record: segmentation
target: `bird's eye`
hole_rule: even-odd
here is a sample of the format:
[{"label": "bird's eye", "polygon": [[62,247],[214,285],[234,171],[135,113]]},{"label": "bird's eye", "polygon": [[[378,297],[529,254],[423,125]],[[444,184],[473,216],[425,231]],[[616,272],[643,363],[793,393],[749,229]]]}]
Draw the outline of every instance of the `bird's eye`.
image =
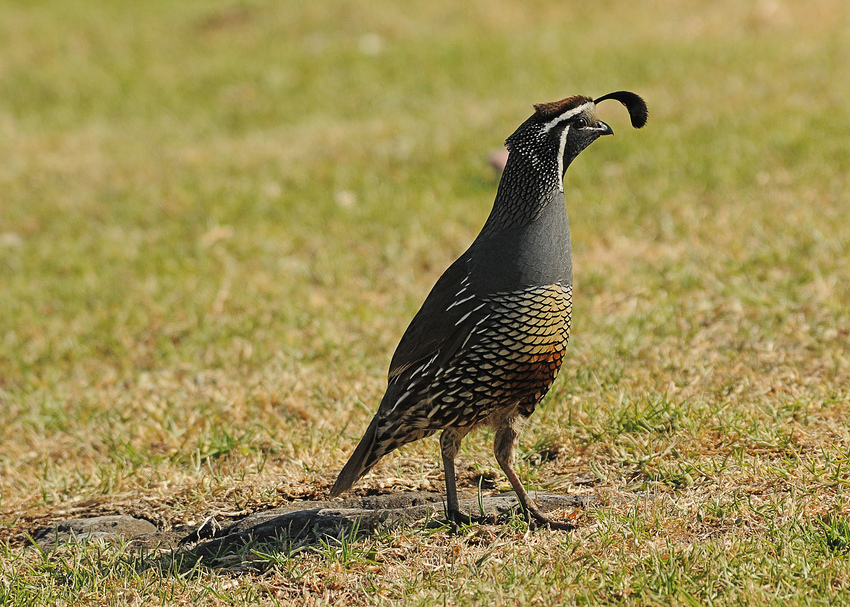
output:
[{"label": "bird's eye", "polygon": [[588,125],[587,120],[583,118],[578,118],[574,123],[574,127],[581,129],[586,128]]}]

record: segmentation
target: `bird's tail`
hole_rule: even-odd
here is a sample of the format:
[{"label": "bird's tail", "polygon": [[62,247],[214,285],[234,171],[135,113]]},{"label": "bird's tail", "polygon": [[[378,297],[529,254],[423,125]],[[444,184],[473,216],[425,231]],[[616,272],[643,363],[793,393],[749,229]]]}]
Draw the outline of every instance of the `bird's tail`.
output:
[{"label": "bird's tail", "polygon": [[330,496],[336,496],[347,490],[376,464],[380,457],[375,455],[375,445],[377,434],[379,416],[376,414],[354,452],[340,473],[330,492]]}]

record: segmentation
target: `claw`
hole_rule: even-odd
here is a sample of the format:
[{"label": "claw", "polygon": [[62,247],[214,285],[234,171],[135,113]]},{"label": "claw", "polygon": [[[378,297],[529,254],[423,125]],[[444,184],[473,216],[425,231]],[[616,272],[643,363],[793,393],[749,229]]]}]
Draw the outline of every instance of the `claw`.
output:
[{"label": "claw", "polygon": [[534,524],[536,529],[536,525],[556,530],[574,531],[577,527],[575,525],[566,521],[554,520],[547,517],[538,511],[534,510],[529,510],[527,513],[527,518],[530,527]]},{"label": "claw", "polygon": [[484,525],[493,525],[497,523],[497,517],[493,515],[475,515],[459,512],[461,511],[447,511],[446,515],[449,523],[452,527],[454,532],[457,533],[461,525],[469,525],[473,524]]}]

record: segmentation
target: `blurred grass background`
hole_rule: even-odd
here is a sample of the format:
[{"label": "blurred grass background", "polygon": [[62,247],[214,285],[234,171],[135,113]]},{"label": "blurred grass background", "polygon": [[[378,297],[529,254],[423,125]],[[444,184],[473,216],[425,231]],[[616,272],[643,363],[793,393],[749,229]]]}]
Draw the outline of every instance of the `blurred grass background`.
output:
[{"label": "blurred grass background", "polygon": [[[706,501],[755,478],[772,492],[777,478],[752,462],[765,457],[794,477],[810,456],[840,476],[849,447],[846,419],[850,380],[850,149],[849,10],[843,0],[719,2],[703,6],[659,0],[644,3],[454,2],[203,0],[133,3],[90,0],[4,2],[0,6],[0,508],[8,538],[79,503],[93,512],[140,512],[164,525],[188,521],[234,499],[247,507],[270,507],[287,497],[322,495],[364,429],[382,394],[389,357],[407,323],[442,270],[469,245],[488,214],[498,180],[486,158],[531,113],[530,103],[629,89],[645,97],[651,110],[648,128],[635,132],[617,104],[599,110],[617,134],[586,151],[567,173],[566,193],[573,234],[575,278],[574,332],[561,378],[523,437],[523,473],[532,485],[570,492],[584,486],[671,491],[705,489]],[[442,488],[435,441],[425,441],[389,458],[360,489]],[[505,485],[490,454],[490,440],[479,435],[464,444],[461,477],[483,475]],[[715,473],[731,452],[741,457],[737,472]],[[844,513],[837,488],[820,509]]]}]

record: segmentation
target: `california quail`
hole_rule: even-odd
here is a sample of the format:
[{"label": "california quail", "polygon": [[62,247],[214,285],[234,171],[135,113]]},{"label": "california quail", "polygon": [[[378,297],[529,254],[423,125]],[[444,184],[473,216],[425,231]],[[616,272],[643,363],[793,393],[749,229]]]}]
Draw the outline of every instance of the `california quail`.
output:
[{"label": "california quail", "polygon": [[471,519],[458,509],[454,460],[463,437],[482,424],[495,430],[494,455],[515,491],[528,518],[558,528],[571,528],[567,523],[549,520],[534,506],[512,466],[514,445],[522,426],[551,387],[560,369],[568,340],[571,319],[572,275],[570,233],[563,189],[563,174],[577,155],[599,137],[613,133],[610,127],[596,117],[596,102],[615,98],[628,109],[633,127],[642,128],[648,117],[645,101],[633,93],[620,91],[595,99],[577,95],[556,102],[534,105],[535,111],[506,141],[509,154],[492,210],[482,230],[466,252],[449,267],[439,279],[404,334],[391,361],[386,392],[375,417],[330,492],[333,497],[348,489],[386,454],[403,445],[443,430],[440,441],[446,484],[447,515],[454,524]]}]

